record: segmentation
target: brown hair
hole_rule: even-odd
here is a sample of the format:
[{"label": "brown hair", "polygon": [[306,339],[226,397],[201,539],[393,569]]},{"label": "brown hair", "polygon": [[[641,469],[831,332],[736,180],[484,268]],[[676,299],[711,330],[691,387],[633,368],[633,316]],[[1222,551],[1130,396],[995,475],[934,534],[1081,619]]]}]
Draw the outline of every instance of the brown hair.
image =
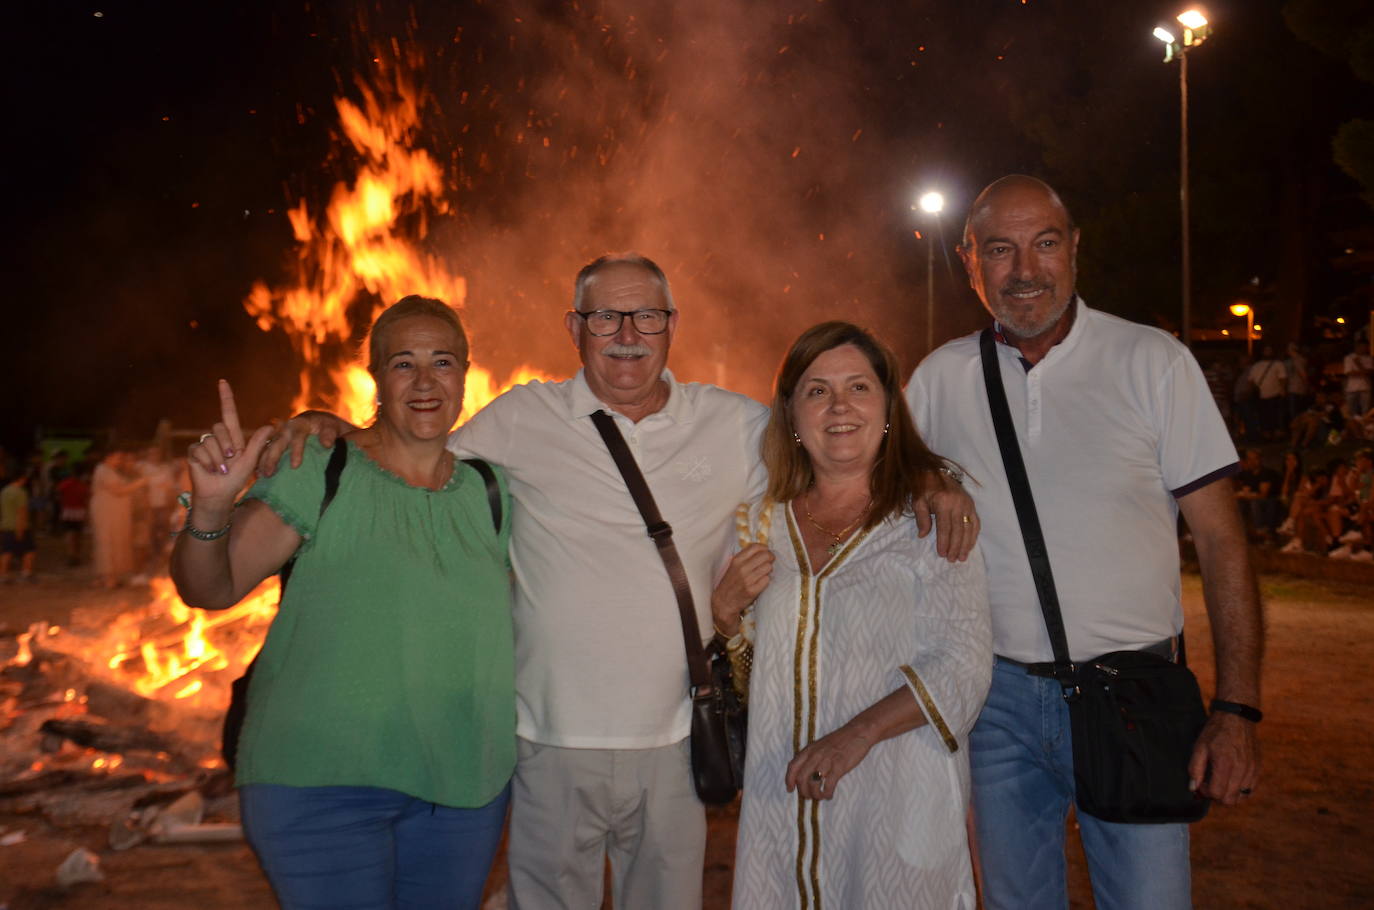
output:
[{"label": "brown hair", "polygon": [[807,369],[820,354],[843,345],[853,345],[866,357],[885,394],[887,431],[881,441],[870,476],[871,505],[862,525],[866,531],[888,517],[910,510],[912,500],[923,494],[940,468],[952,464],[929,450],[917,432],[901,390],[897,362],[893,353],[863,328],[846,322],[832,321],[819,324],[803,332],[786,355],[776,377],[771,416],[763,438],[762,455],[769,474],[768,499],[775,502],[789,502],[804,494],[814,481],[814,469],[807,451],[793,440],[795,431],[789,409],[791,398]]},{"label": "brown hair", "polygon": [[374,321],[369,331],[366,350],[368,355],[367,370],[376,379],[385,357],[384,340],[386,332],[398,321],[415,316],[426,316],[439,319],[449,324],[456,332],[460,343],[461,353],[466,362],[468,351],[468,342],[464,328],[456,311],[441,300],[410,294],[384,310]]}]

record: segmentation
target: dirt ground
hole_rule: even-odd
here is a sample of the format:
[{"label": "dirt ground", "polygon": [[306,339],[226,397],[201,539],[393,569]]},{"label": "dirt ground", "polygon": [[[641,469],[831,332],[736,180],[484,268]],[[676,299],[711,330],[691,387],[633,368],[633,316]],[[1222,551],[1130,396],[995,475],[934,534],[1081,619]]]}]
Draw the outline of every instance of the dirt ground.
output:
[{"label": "dirt ground", "polygon": [[[1216,808],[1193,830],[1194,896],[1198,908],[1374,908],[1374,698],[1369,667],[1374,666],[1374,591],[1368,588],[1281,575],[1263,578],[1269,625],[1262,732],[1265,775],[1254,797],[1239,809]],[[204,846],[142,846],[119,853],[108,848],[106,828],[57,828],[43,817],[0,811],[0,842],[19,831],[23,841],[0,848],[0,910],[138,910],[270,908],[276,905],[249,849],[243,844]],[[120,610],[123,604],[141,602],[138,589],[94,592],[80,570],[60,571],[31,586],[0,586],[0,627],[19,629],[40,618],[61,624],[77,605]],[[708,908],[727,907],[737,812],[736,806],[712,811],[705,879]],[[1208,692],[1212,682],[1211,654],[1197,576],[1184,575],[1191,661]],[[56,867],[78,846],[97,854],[105,880],[61,889],[54,883]],[[1073,908],[1092,907],[1080,852],[1071,854]],[[498,863],[488,887],[490,910],[503,908],[504,863]]]}]

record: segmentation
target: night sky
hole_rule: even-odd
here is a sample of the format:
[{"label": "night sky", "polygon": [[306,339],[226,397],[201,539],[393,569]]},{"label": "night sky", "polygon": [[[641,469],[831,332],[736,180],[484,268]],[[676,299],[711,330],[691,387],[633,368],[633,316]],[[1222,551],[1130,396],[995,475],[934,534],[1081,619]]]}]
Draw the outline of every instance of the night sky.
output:
[{"label": "night sky", "polygon": [[[823,318],[849,318],[878,330],[910,369],[924,350],[927,220],[910,209],[916,192],[937,187],[948,197],[936,260],[936,340],[976,328],[980,313],[953,254],[967,204],[981,186],[1007,172],[1037,173],[1057,185],[1084,230],[1079,287],[1091,304],[1148,323],[1178,328],[1178,71],[1149,32],[1184,8],[1178,3],[975,0],[964,2],[527,2],[76,3],[28,4],[8,15],[5,272],[9,289],[0,341],[0,443],[16,454],[32,445],[36,427],[112,430],[125,441],[149,437],[159,416],[188,429],[214,420],[214,378],[234,380],[250,423],[285,413],[296,387],[297,357],[281,332],[261,332],[242,305],[253,283],[289,284],[298,252],[285,212],[301,200],[319,214],[336,184],[356,174],[357,154],[340,140],[335,97],[361,100],[363,86],[382,91],[399,63],[424,93],[418,142],[442,167],[446,208],[405,222],[426,250],[468,281],[463,309],[476,360],[502,377],[522,364],[567,376],[577,362],[560,324],[577,267],[607,250],[638,248],[667,270],[684,317],[672,361],[680,378],[711,380],[763,398],[780,353],[803,328]],[[1190,58],[1196,326],[1226,325],[1225,306],[1245,294],[1279,337],[1319,341],[1319,319],[1369,311],[1372,210],[1331,157],[1331,136],[1345,119],[1374,115],[1371,87],[1289,30],[1282,0],[1232,0],[1207,5],[1216,31]],[[378,301],[364,291],[353,304],[363,320]]]}]

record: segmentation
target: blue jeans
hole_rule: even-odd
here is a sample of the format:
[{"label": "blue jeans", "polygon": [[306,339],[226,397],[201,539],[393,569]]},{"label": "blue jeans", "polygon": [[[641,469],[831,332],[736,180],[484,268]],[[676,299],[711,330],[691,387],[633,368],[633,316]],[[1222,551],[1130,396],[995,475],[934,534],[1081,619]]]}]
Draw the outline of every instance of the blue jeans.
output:
[{"label": "blue jeans", "polygon": [[240,789],[241,814],[246,837],[257,854],[283,910],[404,910],[408,908],[477,908],[502,834],[510,790],[509,785],[488,805],[473,809],[439,806],[384,788],[348,786],[296,787],[252,783]]},{"label": "blue jeans", "polygon": [[[1028,675],[1023,668],[997,660],[988,699],[970,737],[974,811],[985,910],[1062,910],[1068,906],[1065,848],[1067,812],[1075,794],[1069,714],[1057,681]],[[1191,906],[1188,827],[1184,824],[1125,824],[1105,822],[1081,812],[1076,815],[1098,910],[1185,910]]]}]

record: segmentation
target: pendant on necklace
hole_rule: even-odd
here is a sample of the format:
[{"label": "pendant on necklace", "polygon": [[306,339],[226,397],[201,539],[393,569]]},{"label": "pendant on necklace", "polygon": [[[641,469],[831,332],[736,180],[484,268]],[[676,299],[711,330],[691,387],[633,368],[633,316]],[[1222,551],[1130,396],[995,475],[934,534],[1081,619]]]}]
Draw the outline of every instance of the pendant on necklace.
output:
[{"label": "pendant on necklace", "polygon": [[842,546],[842,541],[837,540],[826,547],[830,556],[836,555]]}]

